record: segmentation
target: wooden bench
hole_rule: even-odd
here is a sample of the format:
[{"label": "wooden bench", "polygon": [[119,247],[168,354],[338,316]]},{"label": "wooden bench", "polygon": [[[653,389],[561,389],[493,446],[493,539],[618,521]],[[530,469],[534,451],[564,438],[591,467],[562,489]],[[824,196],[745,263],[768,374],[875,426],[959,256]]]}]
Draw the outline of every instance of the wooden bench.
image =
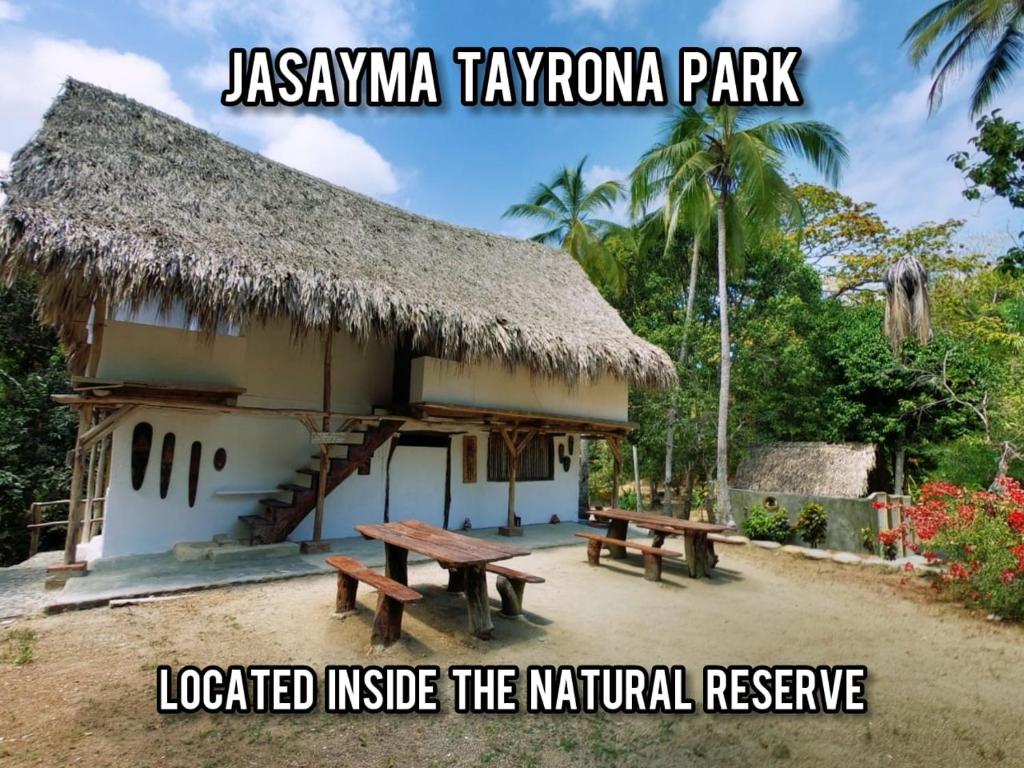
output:
[{"label": "wooden bench", "polygon": [[486,567],[487,571],[497,575],[497,589],[502,601],[501,614],[509,617],[521,615],[524,589],[527,583],[535,584],[546,583],[544,578],[522,572],[490,562]]},{"label": "wooden bench", "polygon": [[601,550],[604,546],[638,550],[642,553],[645,567],[644,578],[649,581],[661,581],[662,558],[667,557],[677,558],[682,557],[682,553],[650,545],[632,540],[614,538],[587,532],[577,532],[573,535],[588,540],[587,550],[589,565],[596,566],[600,564],[600,556]]},{"label": "wooden bench", "polygon": [[422,595],[404,584],[372,570],[359,561],[349,557],[339,555],[326,558],[326,563],[338,571],[336,613],[342,617],[350,615],[356,611],[356,595],[359,582],[364,582],[377,589],[379,594],[371,638],[373,645],[386,647],[400,639],[404,605],[422,599]]}]

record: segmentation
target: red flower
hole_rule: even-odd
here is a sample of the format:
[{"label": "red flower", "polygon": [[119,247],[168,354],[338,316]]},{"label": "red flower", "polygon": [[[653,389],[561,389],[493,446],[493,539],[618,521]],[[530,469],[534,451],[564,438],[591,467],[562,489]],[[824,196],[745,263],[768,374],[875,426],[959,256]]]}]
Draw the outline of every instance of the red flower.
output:
[{"label": "red flower", "polygon": [[910,573],[914,571],[914,567],[912,563],[910,562],[906,562],[903,567],[903,571]]},{"label": "red flower", "polygon": [[871,506],[877,510],[886,509],[888,506],[886,502],[882,501],[874,501]]},{"label": "red flower", "polygon": [[1001,580],[1003,584],[1008,586],[1013,583],[1016,577],[1016,572],[1012,568],[1008,568],[1003,571],[1001,576]]},{"label": "red flower", "polygon": [[1011,527],[1012,528],[1019,533],[1024,533],[1024,510],[1014,510],[1009,513],[1008,518],[1008,522]]}]

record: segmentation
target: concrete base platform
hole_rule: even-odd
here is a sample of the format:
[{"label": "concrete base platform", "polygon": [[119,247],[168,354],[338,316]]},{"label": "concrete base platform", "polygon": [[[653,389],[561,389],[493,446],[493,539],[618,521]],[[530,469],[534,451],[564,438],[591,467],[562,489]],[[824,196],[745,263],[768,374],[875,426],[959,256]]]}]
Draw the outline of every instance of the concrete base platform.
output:
[{"label": "concrete base platform", "polygon": [[288,541],[279,543],[255,546],[244,545],[234,540],[223,543],[215,541],[182,542],[175,545],[172,550],[173,557],[180,562],[186,562],[202,560],[245,560],[262,558],[283,557],[298,555],[300,551],[300,544]]}]

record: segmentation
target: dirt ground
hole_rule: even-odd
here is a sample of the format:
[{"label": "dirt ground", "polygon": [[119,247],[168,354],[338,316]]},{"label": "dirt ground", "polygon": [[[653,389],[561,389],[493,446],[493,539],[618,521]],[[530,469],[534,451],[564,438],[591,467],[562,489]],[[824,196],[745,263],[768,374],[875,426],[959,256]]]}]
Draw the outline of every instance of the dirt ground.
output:
[{"label": "dirt ground", "polygon": [[[679,563],[668,564],[662,584],[644,582],[638,560],[589,568],[582,545],[539,551],[516,565],[547,578],[548,584],[527,586],[525,620],[496,620],[495,638],[487,643],[467,637],[462,597],[445,593],[446,574],[433,563],[410,566],[410,583],[427,597],[406,612],[404,641],[382,654],[368,649],[374,592],[360,592],[361,614],[342,621],[331,619],[335,585],[329,576],[210,591],[163,603],[35,618],[4,627],[0,642],[0,766],[181,766],[200,768],[256,766],[568,766],[793,765],[930,766],[1019,765],[1024,751],[1024,630],[937,599],[920,578],[901,585],[901,576],[860,567],[808,561],[781,553],[719,545],[722,558],[715,580],[686,579]],[[690,695],[699,698],[699,671],[704,664],[866,664],[869,669],[867,715],[457,715],[450,710],[450,689],[442,685],[440,715],[158,715],[155,704],[155,666],[305,663],[319,670],[326,664],[520,664],[685,664]]]}]

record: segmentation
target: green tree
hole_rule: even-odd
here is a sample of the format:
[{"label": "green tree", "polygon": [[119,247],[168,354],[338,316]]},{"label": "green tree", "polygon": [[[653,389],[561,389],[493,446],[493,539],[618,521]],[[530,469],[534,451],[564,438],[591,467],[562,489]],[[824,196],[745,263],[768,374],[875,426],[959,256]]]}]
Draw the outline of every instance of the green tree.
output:
[{"label": "green tree", "polygon": [[57,406],[51,399],[52,394],[68,391],[69,385],[64,358],[52,329],[39,325],[35,313],[35,290],[32,281],[23,279],[0,291],[0,447],[0,566],[18,562],[27,555],[28,541],[25,514],[32,501],[66,498],[69,473],[65,458],[73,443],[76,423],[68,409]]},{"label": "green tree", "polygon": [[932,70],[933,82],[929,92],[929,105],[933,111],[941,105],[944,89],[950,79],[959,74],[976,58],[987,52],[987,56],[973,90],[970,106],[972,116],[980,113],[990,102],[995,95],[1007,86],[1024,59],[1024,4],[1019,0],[946,0],[937,4],[915,21],[907,31],[903,44],[909,47],[910,60],[916,65],[920,64],[941,40],[945,41],[938,53]]},{"label": "green tree", "polygon": [[728,315],[728,290],[730,254],[734,263],[744,252],[746,245],[776,227],[782,218],[800,219],[799,204],[782,171],[787,154],[806,160],[834,184],[848,155],[840,135],[831,126],[815,121],[787,122],[779,119],[757,122],[757,111],[729,106],[708,106],[703,109],[683,106],[666,131],[665,140],[644,154],[634,172],[634,195],[645,200],[660,192],[665,195],[667,205],[675,209],[667,218],[691,224],[693,231],[702,232],[701,222],[716,221],[720,347],[719,371],[720,376],[716,454],[719,515],[728,522],[732,519],[728,491],[728,416],[730,395],[731,351]]},{"label": "green tree", "polygon": [[[969,183],[963,194],[968,200],[981,200],[986,190],[994,196],[1003,198],[1015,209],[1024,209],[1024,130],[1019,123],[1006,120],[997,111],[983,117],[975,124],[979,132],[970,142],[977,152],[972,156],[967,150],[955,153],[949,157],[955,167],[962,172]],[[1019,242],[998,260],[1000,269],[1018,276],[1024,274],[1024,249]],[[1024,231],[1017,238],[1024,241]]]},{"label": "green tree", "polygon": [[534,241],[559,245],[579,263],[595,285],[614,295],[621,293],[624,282],[624,272],[613,251],[607,248],[605,242],[609,234],[619,231],[615,224],[597,215],[610,212],[623,193],[622,185],[615,181],[606,181],[590,188],[584,178],[585,157],[574,167],[565,167],[558,171],[549,183],[540,183],[529,195],[526,202],[510,205],[503,215],[507,218],[524,218],[536,220],[547,229],[531,237]]}]

